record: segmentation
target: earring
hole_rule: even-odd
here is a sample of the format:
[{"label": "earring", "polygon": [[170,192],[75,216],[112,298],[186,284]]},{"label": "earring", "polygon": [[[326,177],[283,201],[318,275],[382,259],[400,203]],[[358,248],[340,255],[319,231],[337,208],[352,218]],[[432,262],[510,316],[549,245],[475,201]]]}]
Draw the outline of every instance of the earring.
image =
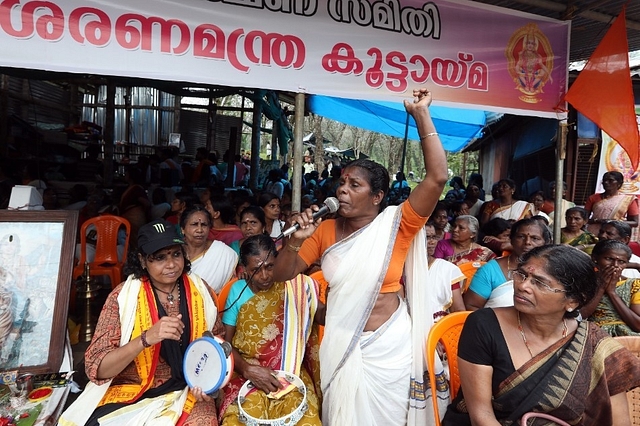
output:
[{"label": "earring", "polygon": [[570,313],[573,312],[573,308],[568,308],[567,311],[568,312]]}]

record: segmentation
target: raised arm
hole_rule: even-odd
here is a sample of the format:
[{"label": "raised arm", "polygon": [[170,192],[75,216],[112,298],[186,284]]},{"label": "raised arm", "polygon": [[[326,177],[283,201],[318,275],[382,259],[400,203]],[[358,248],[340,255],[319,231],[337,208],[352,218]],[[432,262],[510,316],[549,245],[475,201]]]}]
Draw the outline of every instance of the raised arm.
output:
[{"label": "raised arm", "polygon": [[408,200],[415,211],[423,217],[431,214],[437,202],[448,179],[447,161],[446,156],[436,129],[431,118],[429,110],[432,100],[432,95],[426,88],[413,90],[414,102],[405,100],[404,105],[406,110],[415,120],[421,144],[426,172],[426,177],[410,194]]},{"label": "raised arm", "polygon": [[[297,231],[285,243],[283,247],[279,252],[274,262],[274,281],[285,281],[293,278],[307,269],[308,265],[304,261],[298,254],[299,251],[305,239],[313,233],[317,227],[314,223],[307,220],[306,225],[301,225],[301,229]],[[312,216],[311,209],[306,209],[310,212],[301,212],[305,215]],[[303,235],[298,237],[301,233]]]}]

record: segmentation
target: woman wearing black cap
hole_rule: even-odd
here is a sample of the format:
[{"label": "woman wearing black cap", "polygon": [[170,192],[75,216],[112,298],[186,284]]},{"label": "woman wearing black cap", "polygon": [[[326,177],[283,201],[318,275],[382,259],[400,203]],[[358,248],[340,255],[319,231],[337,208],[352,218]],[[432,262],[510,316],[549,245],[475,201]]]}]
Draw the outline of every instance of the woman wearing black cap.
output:
[{"label": "woman wearing black cap", "polygon": [[217,424],[215,401],[198,388],[188,389],[182,370],[184,352],[191,341],[202,336],[206,330],[223,337],[224,330],[211,295],[212,291],[206,283],[195,274],[190,273],[190,263],[186,258],[183,243],[174,225],[162,220],[156,220],[141,227],[138,236],[139,250],[130,257],[127,268],[130,274],[125,282],[116,287],[105,302],[91,343],[85,355],[87,375],[91,381],[78,399],[62,416],[61,424],[78,424],[97,425],[101,417],[108,414],[113,418],[121,418],[123,422],[134,421],[130,416],[136,408],[140,408],[135,421],[139,425],[161,417],[170,419],[175,424],[186,417],[186,424]]}]

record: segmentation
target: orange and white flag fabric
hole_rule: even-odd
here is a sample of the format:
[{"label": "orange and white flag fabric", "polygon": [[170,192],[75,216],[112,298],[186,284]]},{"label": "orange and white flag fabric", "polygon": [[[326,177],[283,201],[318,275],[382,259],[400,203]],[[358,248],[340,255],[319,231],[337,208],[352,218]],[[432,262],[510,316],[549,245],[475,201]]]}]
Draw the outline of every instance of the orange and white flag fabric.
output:
[{"label": "orange and white flag fabric", "polygon": [[626,28],[625,7],[622,11],[595,50],[586,65],[572,85],[565,96],[565,100],[570,103],[573,107],[595,123],[605,132],[613,138],[628,154],[634,169],[638,167],[640,138],[636,120],[633,91],[629,67],[628,46]]}]

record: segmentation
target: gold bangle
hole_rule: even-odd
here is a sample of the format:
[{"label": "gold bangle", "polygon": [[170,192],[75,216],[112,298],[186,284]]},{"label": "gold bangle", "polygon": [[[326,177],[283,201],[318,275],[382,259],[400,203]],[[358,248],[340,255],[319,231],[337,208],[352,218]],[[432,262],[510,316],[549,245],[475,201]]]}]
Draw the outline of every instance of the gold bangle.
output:
[{"label": "gold bangle", "polygon": [[420,136],[420,139],[421,141],[429,137],[434,136],[438,136],[438,133],[436,132],[432,132],[430,133],[429,133],[423,136]]},{"label": "gold bangle", "polygon": [[299,252],[301,248],[301,246],[295,246],[291,244],[287,244],[287,246],[291,251],[295,252]]}]

